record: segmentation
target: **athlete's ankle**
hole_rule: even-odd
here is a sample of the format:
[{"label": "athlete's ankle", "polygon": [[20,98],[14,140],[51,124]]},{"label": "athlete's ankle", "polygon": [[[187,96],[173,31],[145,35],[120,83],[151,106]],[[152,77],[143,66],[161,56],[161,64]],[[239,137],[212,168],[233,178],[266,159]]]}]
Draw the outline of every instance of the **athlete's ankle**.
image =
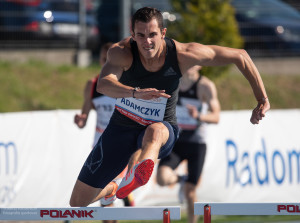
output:
[{"label": "athlete's ankle", "polygon": [[109,197],[114,195],[116,189],[114,188],[116,187],[115,184],[117,183],[113,182],[110,182],[106,187],[106,192],[105,197]]}]

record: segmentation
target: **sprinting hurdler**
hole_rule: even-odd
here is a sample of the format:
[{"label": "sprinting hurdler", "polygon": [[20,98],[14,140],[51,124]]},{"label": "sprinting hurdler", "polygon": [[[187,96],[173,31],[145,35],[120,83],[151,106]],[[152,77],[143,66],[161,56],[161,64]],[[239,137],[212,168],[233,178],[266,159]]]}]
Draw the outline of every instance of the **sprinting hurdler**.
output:
[{"label": "sprinting hurdler", "polygon": [[[204,45],[197,43],[182,43],[166,37],[166,30],[163,26],[163,20],[161,12],[155,8],[145,7],[138,10],[132,17],[132,36],[125,39],[113,45],[108,52],[108,57],[99,77],[97,90],[106,95],[117,99],[115,109],[109,124],[85,162],[75,184],[70,201],[70,206],[86,206],[95,201],[105,197],[118,198],[124,198],[133,190],[147,183],[152,173],[154,165],[158,159],[167,156],[171,151],[178,137],[178,129],[176,121],[175,110],[178,97],[178,91],[179,79],[186,74],[187,70],[196,65],[203,66],[220,66],[234,63],[240,71],[250,83],[257,101],[257,106],[253,111],[250,120],[252,124],[258,124],[270,107],[262,79],[255,65],[245,50],[211,45]],[[111,181],[129,164],[127,176],[123,178],[120,184]]]}]

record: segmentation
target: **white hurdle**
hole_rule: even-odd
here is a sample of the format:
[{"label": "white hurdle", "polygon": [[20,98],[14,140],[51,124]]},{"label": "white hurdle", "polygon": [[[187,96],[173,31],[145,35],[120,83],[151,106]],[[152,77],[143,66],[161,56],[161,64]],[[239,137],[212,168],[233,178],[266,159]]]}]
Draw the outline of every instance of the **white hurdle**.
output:
[{"label": "white hurdle", "polygon": [[21,220],[163,220],[164,223],[170,223],[170,220],[177,220],[181,219],[180,211],[180,207],[174,206],[169,207],[160,206],[152,207],[94,207],[72,208],[0,208],[0,220],[16,221]]},{"label": "white hurdle", "polygon": [[300,203],[205,203],[195,202],[194,205],[194,215],[204,215],[204,223],[211,223],[211,216],[214,215],[300,215]]}]

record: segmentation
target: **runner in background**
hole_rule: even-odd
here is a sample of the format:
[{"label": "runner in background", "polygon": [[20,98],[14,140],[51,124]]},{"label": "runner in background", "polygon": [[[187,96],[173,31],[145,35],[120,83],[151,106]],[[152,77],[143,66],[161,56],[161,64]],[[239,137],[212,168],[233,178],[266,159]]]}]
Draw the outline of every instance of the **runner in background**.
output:
[{"label": "runner in background", "polygon": [[[194,204],[197,200],[196,193],[196,189],[200,182],[200,178],[205,159],[207,145],[206,144],[206,125],[210,123],[218,124],[220,116],[220,104],[217,95],[217,91],[213,82],[206,77],[199,74],[200,66],[195,66],[186,71],[180,82],[180,86],[179,97],[176,110],[177,121],[181,130],[180,133],[179,138],[174,147],[171,154],[160,161],[157,173],[157,181],[160,186],[166,186],[180,183],[179,196],[180,203],[183,203],[184,198],[186,198],[187,202],[188,219],[189,223],[197,223],[197,216],[194,215]],[[180,163],[185,160],[187,161],[187,176],[178,176],[174,170],[178,167]]]},{"label": "runner in background", "polygon": [[[115,98],[108,97],[96,91],[97,82],[99,74],[92,79],[87,81],[84,91],[84,100],[81,111],[81,114],[76,114],[74,118],[75,124],[80,128],[84,128],[88,119],[89,112],[93,109],[95,109],[97,117],[96,128],[93,145],[94,147],[106,127],[113,112],[116,100]],[[102,46],[100,52],[99,63],[101,67],[105,64],[108,50],[112,45],[114,43],[108,42]]]}]

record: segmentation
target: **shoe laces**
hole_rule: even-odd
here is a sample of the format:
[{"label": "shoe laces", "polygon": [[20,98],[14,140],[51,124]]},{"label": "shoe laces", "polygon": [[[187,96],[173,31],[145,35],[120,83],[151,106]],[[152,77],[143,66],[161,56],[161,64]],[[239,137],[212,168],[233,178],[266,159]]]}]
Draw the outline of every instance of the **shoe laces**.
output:
[{"label": "shoe laces", "polygon": [[135,166],[141,162],[137,162],[130,171],[127,172],[125,179],[126,180],[129,178],[133,171]]}]

